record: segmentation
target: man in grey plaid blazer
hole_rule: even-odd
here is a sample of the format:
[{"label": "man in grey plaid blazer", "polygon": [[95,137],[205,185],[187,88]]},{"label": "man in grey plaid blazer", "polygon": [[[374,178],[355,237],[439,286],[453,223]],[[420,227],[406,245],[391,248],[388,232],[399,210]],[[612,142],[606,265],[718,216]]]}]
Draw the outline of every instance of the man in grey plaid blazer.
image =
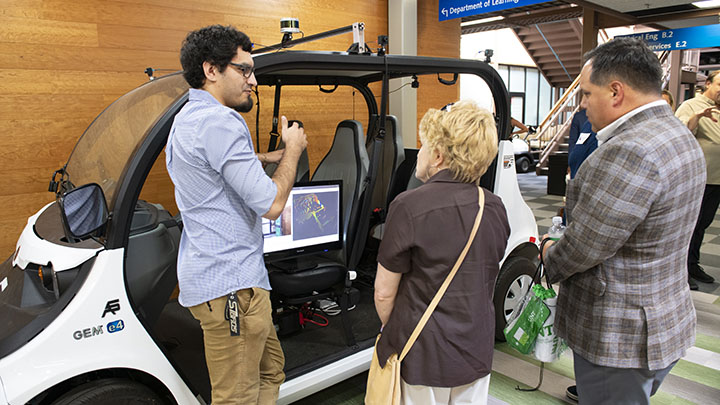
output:
[{"label": "man in grey plaid blazer", "polygon": [[561,282],[555,320],[558,334],[566,339],[574,353],[577,388],[580,403],[645,404],[677,361],[695,341],[696,317],[688,286],[686,266],[689,241],[697,218],[706,176],[704,157],[697,141],[661,98],[661,68],[656,56],[639,40],[623,38],[611,41],[587,53],[580,83],[588,116],[601,146],[581,165],[576,177],[568,184],[567,201],[568,227],[563,237],[544,252],[545,268],[551,282]]}]

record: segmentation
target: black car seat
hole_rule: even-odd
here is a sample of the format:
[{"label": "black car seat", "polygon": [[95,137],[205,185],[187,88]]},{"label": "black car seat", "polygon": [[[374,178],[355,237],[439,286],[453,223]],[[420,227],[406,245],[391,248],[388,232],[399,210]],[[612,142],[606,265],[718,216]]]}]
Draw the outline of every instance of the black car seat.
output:
[{"label": "black car seat", "polygon": [[[309,161],[308,156],[307,149],[304,149],[301,154],[298,162],[296,174],[295,182],[304,182],[308,181],[309,177]],[[276,163],[275,163],[268,163],[264,168],[266,174],[271,178],[278,166]],[[284,149],[284,144],[281,139],[277,149]]]},{"label": "black car seat", "polygon": [[405,160],[398,166],[388,193],[388,207],[393,200],[401,193],[407,190],[417,187],[423,183],[415,177],[416,171],[418,149],[414,148],[406,148],[404,151]]},{"label": "black car seat", "polygon": [[367,174],[369,163],[367,152],[364,146],[363,128],[359,122],[354,120],[344,120],[338,124],[332,146],[320,163],[313,174],[312,181],[323,180],[342,180],[343,227],[344,245],[341,255],[333,257],[345,265],[349,265],[350,250],[353,245],[355,233],[361,217],[360,212],[361,198],[363,191],[363,180]]},{"label": "black car seat", "polygon": [[[372,199],[372,206],[373,210],[379,209],[386,213],[389,203],[392,199],[389,194],[391,188],[395,180],[395,174],[398,168],[405,159],[403,141],[399,131],[398,119],[395,116],[389,115],[386,118],[386,131],[377,179],[374,187]],[[371,117],[371,126],[366,144],[368,151],[368,156],[372,155],[374,144],[373,140],[377,134],[379,126],[379,118],[376,114]]]},{"label": "black car seat", "polygon": [[349,346],[355,344],[346,310],[352,305],[350,282],[348,275],[348,261],[350,256],[354,232],[360,219],[360,208],[363,180],[369,164],[363,141],[362,124],[353,120],[345,120],[338,124],[332,146],[320,163],[312,176],[312,181],[327,180],[342,180],[343,228],[343,250],[338,252],[330,252],[326,255],[314,258],[316,266],[307,270],[291,271],[275,268],[272,264],[268,265],[270,282],[273,289],[273,297],[274,305],[295,305],[328,297],[338,300],[340,304],[341,316],[346,337],[346,342]]}]

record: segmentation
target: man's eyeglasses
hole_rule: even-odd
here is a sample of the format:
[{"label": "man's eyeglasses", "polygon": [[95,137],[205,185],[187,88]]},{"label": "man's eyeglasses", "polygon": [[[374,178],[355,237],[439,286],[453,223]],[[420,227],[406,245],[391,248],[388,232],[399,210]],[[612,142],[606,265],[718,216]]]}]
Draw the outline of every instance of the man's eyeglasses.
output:
[{"label": "man's eyeglasses", "polygon": [[242,75],[246,78],[250,78],[254,72],[255,68],[248,65],[231,62],[229,62],[229,64],[237,68]]}]

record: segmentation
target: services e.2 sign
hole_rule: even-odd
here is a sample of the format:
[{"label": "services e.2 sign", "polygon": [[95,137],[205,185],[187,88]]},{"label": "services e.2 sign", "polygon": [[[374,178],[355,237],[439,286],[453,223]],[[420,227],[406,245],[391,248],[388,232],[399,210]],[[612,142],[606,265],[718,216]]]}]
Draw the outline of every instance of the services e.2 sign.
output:
[{"label": "services e.2 sign", "polygon": [[720,46],[720,24],[701,26],[650,32],[619,36],[617,37],[632,37],[641,39],[645,41],[650,49],[654,51],[676,50],[704,48]]},{"label": "services e.2 sign", "polygon": [[468,16],[481,14],[540,3],[546,2],[549,0],[439,0],[439,21],[443,21]]}]

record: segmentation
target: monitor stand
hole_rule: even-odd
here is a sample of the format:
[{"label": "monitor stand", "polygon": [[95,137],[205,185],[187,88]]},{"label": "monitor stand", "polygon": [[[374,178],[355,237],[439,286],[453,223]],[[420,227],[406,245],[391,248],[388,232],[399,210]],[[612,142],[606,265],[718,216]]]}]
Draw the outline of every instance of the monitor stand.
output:
[{"label": "monitor stand", "polygon": [[314,260],[310,258],[294,258],[292,259],[287,259],[270,263],[269,262],[269,266],[276,268],[284,272],[289,273],[294,273],[309,270],[316,268],[318,264],[316,259]]}]

